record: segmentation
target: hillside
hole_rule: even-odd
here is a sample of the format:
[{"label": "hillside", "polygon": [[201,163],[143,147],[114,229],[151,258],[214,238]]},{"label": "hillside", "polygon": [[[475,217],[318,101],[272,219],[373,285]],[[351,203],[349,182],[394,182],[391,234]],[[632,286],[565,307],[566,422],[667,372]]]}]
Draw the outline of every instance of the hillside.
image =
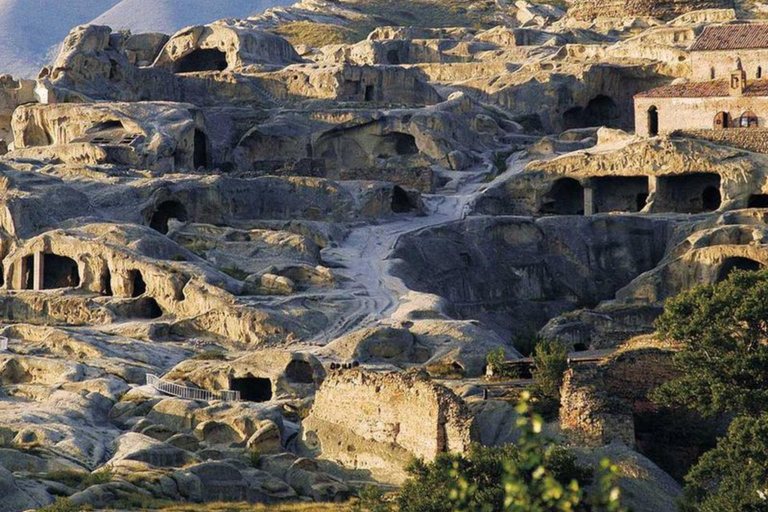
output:
[{"label": "hillside", "polygon": [[9,73],[18,77],[34,77],[42,66],[50,60],[49,56],[74,26],[86,23],[107,24],[116,29],[129,29],[135,32],[157,31],[172,32],[189,25],[204,23],[227,17],[244,17],[261,12],[268,7],[290,4],[292,0],[218,0],[214,2],[207,0],[0,0],[0,33],[4,34],[0,40],[0,74]]}]

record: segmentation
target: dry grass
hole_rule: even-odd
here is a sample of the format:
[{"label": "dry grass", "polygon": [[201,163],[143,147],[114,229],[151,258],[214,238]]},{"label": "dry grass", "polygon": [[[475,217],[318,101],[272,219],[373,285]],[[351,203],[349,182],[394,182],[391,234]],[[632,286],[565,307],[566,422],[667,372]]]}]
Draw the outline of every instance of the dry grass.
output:
[{"label": "dry grass", "polygon": [[290,503],[284,504],[264,505],[225,503],[210,503],[201,505],[190,504],[179,505],[161,509],[161,512],[352,512],[352,503],[343,504],[329,503]]},{"label": "dry grass", "polygon": [[291,22],[274,29],[275,33],[285,38],[294,45],[302,44],[317,48],[328,45],[337,44],[351,44],[359,41],[365,38],[368,32],[364,29],[358,31],[353,29],[338,25],[316,23],[306,22]]},{"label": "dry grass", "polygon": [[400,0],[346,0],[342,2],[364,13],[375,17],[378,25],[393,25],[408,26],[413,25],[425,27],[449,27],[458,26],[489,27],[494,24],[493,16],[496,9],[495,4],[492,0],[477,0],[473,2],[465,0],[411,0],[407,2]]}]

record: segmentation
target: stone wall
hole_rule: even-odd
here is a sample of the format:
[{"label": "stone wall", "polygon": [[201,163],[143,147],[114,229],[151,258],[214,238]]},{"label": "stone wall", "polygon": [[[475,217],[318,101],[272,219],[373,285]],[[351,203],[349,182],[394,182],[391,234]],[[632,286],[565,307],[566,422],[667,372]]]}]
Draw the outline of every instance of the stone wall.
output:
[{"label": "stone wall", "polygon": [[[747,49],[743,50],[715,51],[691,51],[690,60],[692,71],[692,80],[697,81],[705,81],[714,78],[720,79],[730,77],[730,73],[737,67],[737,61],[740,61],[748,79],[768,77],[768,49]],[[757,72],[760,67],[760,73]]]},{"label": "stone wall", "polygon": [[621,18],[631,16],[650,16],[663,19],[667,19],[696,10],[709,9],[733,8],[733,0],[631,0],[627,1],[615,0],[579,0],[572,4],[568,11],[568,16],[585,21],[591,21],[598,17],[606,17]]},{"label": "stone wall", "polygon": [[674,135],[705,140],[718,144],[731,146],[754,152],[763,153],[768,153],[768,129],[764,128],[730,128],[722,130],[681,130],[672,133]]},{"label": "stone wall", "polygon": [[658,133],[662,135],[671,133],[675,131],[712,130],[714,126],[715,116],[720,112],[727,112],[734,122],[745,111],[750,110],[758,117],[758,127],[768,127],[768,97],[727,96],[727,97],[681,98],[662,98],[640,97],[635,98],[635,130],[638,135],[645,136],[651,135],[649,128],[649,112],[652,107],[656,107],[658,114]]},{"label": "stone wall", "polygon": [[638,338],[637,347],[623,350],[602,363],[571,367],[566,373],[561,392],[560,420],[562,429],[567,432],[573,441],[589,446],[598,446],[618,440],[631,447],[635,445],[636,430],[635,419],[639,416],[659,410],[648,398],[649,393],[659,385],[678,376],[672,364],[673,349],[658,346],[644,338]]},{"label": "stone wall", "polygon": [[310,414],[302,426],[302,439],[305,450],[350,468],[368,470],[378,479],[398,483],[405,479],[404,466],[414,457],[430,461],[442,452],[462,452],[479,437],[474,420],[461,400],[449,390],[433,383],[422,373],[376,373],[354,370],[332,372],[318,391]]}]

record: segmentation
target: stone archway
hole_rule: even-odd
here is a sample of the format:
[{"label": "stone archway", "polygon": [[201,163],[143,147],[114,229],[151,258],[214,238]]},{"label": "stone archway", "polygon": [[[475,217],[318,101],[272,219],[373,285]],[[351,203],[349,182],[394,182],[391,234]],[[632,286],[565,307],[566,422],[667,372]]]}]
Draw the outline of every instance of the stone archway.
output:
[{"label": "stone archway", "polygon": [[744,257],[732,257],[726,259],[722,264],[718,270],[716,281],[718,283],[727,280],[731,273],[738,270],[745,271],[758,271],[765,267],[761,262]]}]

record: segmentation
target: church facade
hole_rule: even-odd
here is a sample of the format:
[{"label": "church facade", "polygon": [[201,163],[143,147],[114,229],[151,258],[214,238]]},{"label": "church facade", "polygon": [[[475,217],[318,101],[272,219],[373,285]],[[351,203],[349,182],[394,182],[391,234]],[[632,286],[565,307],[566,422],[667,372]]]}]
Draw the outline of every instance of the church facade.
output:
[{"label": "church facade", "polygon": [[643,136],[663,135],[678,131],[696,132],[710,130],[751,129],[768,127],[768,24],[750,23],[707,27],[691,47],[692,81],[670,85],[646,91],[635,96],[635,117],[636,133]]}]

